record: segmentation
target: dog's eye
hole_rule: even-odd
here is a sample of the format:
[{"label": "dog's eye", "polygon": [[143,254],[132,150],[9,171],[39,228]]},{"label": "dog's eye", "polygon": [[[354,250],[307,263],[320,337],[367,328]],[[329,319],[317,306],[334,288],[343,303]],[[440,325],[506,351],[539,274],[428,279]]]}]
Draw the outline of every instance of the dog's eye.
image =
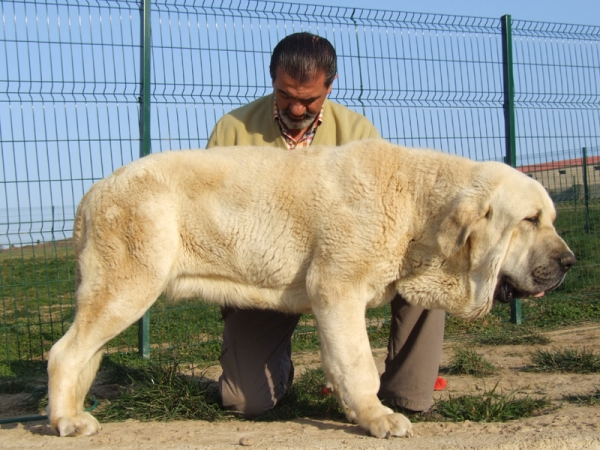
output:
[{"label": "dog's eye", "polygon": [[535,226],[538,226],[539,222],[539,217],[537,216],[533,217],[524,219],[529,222]]}]

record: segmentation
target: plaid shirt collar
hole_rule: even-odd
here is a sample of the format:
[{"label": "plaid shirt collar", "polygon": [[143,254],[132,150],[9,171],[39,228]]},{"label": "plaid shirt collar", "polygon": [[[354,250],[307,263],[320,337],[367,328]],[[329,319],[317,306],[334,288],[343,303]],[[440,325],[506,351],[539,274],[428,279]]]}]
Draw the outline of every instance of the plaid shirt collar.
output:
[{"label": "plaid shirt collar", "polygon": [[323,122],[323,110],[322,108],[316,119],[308,130],[304,133],[302,137],[297,141],[290,136],[280,119],[279,111],[275,100],[274,103],[273,110],[274,120],[277,124],[289,150],[310,146],[313,140],[317,130],[317,127]]}]

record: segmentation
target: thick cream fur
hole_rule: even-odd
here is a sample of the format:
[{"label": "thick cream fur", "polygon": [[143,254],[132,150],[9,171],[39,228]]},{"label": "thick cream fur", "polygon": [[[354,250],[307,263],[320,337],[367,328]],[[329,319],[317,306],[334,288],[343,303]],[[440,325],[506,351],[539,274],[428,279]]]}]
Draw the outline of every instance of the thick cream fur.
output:
[{"label": "thick cream fur", "polygon": [[[77,262],[77,315],[71,328],[50,352],[49,367],[49,421],[60,435],[96,433],[99,424],[83,408],[83,401],[97,370],[103,345],[141,317],[163,291],[174,299],[197,297],[216,304],[247,308],[268,308],[286,312],[312,312],[316,316],[327,377],[348,416],[377,437],[412,435],[410,421],[382,406],[377,397],[379,381],[366,334],[364,309],[388,303],[398,292],[414,305],[443,309],[461,317],[480,317],[490,310],[498,281],[505,269],[522,292],[535,293],[554,287],[565,275],[556,269],[557,256],[569,250],[553,229],[554,207],[542,185],[502,163],[479,163],[429,150],[410,149],[371,139],[337,147],[312,147],[291,152],[275,148],[240,147],[167,152],[149,156],[123,167],[91,188],[80,203],[75,220],[74,239]],[[532,271],[541,265],[554,275],[546,284],[532,281]],[[535,228],[527,219],[538,217]]]}]

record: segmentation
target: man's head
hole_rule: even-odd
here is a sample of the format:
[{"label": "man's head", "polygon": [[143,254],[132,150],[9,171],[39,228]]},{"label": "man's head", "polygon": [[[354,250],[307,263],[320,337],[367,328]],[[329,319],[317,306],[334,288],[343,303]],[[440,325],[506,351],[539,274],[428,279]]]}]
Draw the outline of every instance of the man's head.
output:
[{"label": "man's head", "polygon": [[270,70],[277,104],[283,124],[290,130],[303,130],[310,126],[318,115],[327,96],[331,92],[333,80],[337,77],[337,60],[335,50],[329,41],[321,37],[305,32],[290,35],[281,40],[274,49],[271,59]]},{"label": "man's head", "polygon": [[273,82],[276,81],[278,69],[291,76],[297,81],[301,83],[309,82],[318,75],[323,74],[325,79],[325,86],[330,87],[337,74],[337,56],[334,48],[328,40],[319,36],[305,32],[290,34],[282,39],[273,50],[270,63],[270,74]]}]

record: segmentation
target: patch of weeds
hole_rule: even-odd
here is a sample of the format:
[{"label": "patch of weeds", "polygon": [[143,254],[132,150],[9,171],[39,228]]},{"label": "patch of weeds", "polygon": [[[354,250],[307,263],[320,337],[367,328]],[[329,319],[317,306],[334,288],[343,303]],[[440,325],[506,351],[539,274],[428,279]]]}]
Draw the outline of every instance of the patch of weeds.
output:
[{"label": "patch of weeds", "polygon": [[[101,376],[103,384],[116,384],[122,386],[130,385],[136,382],[144,381],[147,377],[147,371],[159,364],[161,360],[151,360],[143,359],[138,353],[116,353],[118,354],[105,355],[102,360],[100,367],[99,376]],[[179,361],[172,355],[166,359],[167,364],[171,361]],[[178,365],[180,363],[173,363]]]},{"label": "patch of weeds", "polygon": [[600,303],[596,300],[594,296],[586,295],[581,291],[577,294],[568,294],[563,292],[559,290],[549,293],[542,298],[523,300],[523,321],[533,327],[544,329],[549,329],[576,324],[582,322],[593,321],[597,322],[600,317]]},{"label": "patch of weeds", "polygon": [[[320,351],[320,343],[318,335],[314,328],[304,327],[304,330],[296,331],[292,340],[293,352],[302,351]],[[387,347],[389,339],[390,327],[389,323],[383,323],[385,324],[369,326],[367,329],[369,341],[372,348],[378,348]]]},{"label": "patch of weeds", "polygon": [[188,350],[186,361],[193,361],[205,367],[218,363],[222,350],[222,343],[221,341],[222,331],[216,341],[203,343],[195,345]]},{"label": "patch of weeds", "polygon": [[444,372],[451,374],[481,376],[479,377],[488,376],[494,374],[497,370],[492,364],[484,359],[481,355],[477,354],[472,347],[454,347],[454,354],[448,366],[443,369]]},{"label": "patch of weeds", "polygon": [[597,389],[595,392],[589,395],[585,395],[575,396],[576,395],[569,396],[565,396],[564,399],[569,402],[578,404],[582,406],[600,406],[600,389]]},{"label": "patch of weeds", "polygon": [[30,395],[24,402],[25,405],[31,408],[36,410],[39,414],[46,414],[46,409],[48,405],[48,401],[47,386],[43,388],[39,388],[32,391]]},{"label": "patch of weeds", "polygon": [[320,342],[317,333],[314,331],[307,332],[303,332],[295,334],[293,340],[292,339],[293,352],[302,351],[319,351],[320,347]]},{"label": "patch of weeds", "polygon": [[[296,333],[292,341],[293,347],[293,351],[320,351],[320,341],[315,328],[313,330]],[[367,331],[370,344],[372,348],[382,348],[388,346],[390,331],[390,322],[381,324],[368,326]]]},{"label": "patch of weeds", "polygon": [[541,414],[551,406],[551,402],[546,399],[534,399],[528,396],[521,398],[516,398],[514,392],[505,395],[496,392],[497,385],[491,391],[485,392],[479,396],[464,396],[438,400],[435,404],[435,409],[438,414],[452,421],[461,422],[467,420],[477,422],[503,422],[525,418]]},{"label": "patch of weeds", "polygon": [[14,361],[7,364],[0,364],[0,382],[12,380],[23,379],[33,380],[46,378],[47,374],[46,367],[47,363],[44,361]]},{"label": "patch of weeds", "polygon": [[[598,322],[600,318],[600,302],[596,301],[595,290],[597,286],[593,285],[594,293],[583,291],[580,287],[569,289],[568,293],[562,285],[558,290],[548,293],[542,298],[530,298],[522,299],[523,324],[527,324],[528,331],[536,329],[540,331],[587,322]],[[461,319],[449,314],[446,319],[445,330],[446,338],[468,337],[481,335],[492,341],[511,341],[510,337],[515,335],[517,328],[514,324],[510,323],[510,305],[506,304],[495,305],[490,313],[483,318],[473,320]],[[565,284],[569,284],[576,272],[571,272]],[[488,338],[488,335],[503,335],[507,338]],[[592,280],[597,279],[586,275],[586,279]],[[531,342],[523,342],[527,345]],[[593,263],[595,268],[597,263]]]},{"label": "patch of weeds", "polygon": [[511,333],[501,332],[484,334],[479,336],[474,339],[476,343],[493,346],[508,345],[545,345],[550,343],[551,339],[534,330],[528,330],[524,329]]},{"label": "patch of weeds", "polygon": [[222,342],[219,340],[216,341],[206,342],[196,344],[171,346],[166,348],[156,349],[151,349],[151,354],[153,359],[164,360],[168,360],[174,355],[176,355],[176,359],[182,363],[193,363],[199,367],[207,367],[219,363],[219,359],[222,349]]},{"label": "patch of weeds", "polygon": [[5,394],[34,393],[40,390],[46,391],[47,378],[45,366],[46,362],[17,361],[0,368],[0,394]]},{"label": "patch of weeds", "polygon": [[387,323],[380,326],[372,326],[368,328],[368,335],[371,347],[374,348],[382,348],[388,346],[390,331],[390,325],[391,324]]},{"label": "patch of weeds", "polygon": [[445,324],[445,336],[448,338],[452,338],[477,334],[493,331],[502,332],[503,328],[502,327],[505,318],[501,316],[504,305],[500,305],[492,309],[491,313],[484,317],[479,319],[461,319],[451,314],[447,314]]},{"label": "patch of weeds", "polygon": [[537,350],[531,353],[531,363],[526,369],[537,372],[566,372],[583,374],[596,373],[600,371],[600,356],[592,351],[585,349],[579,350],[567,348],[549,351],[545,350]]},{"label": "patch of weeds", "polygon": [[334,395],[329,393],[323,389],[326,384],[326,378],[322,368],[305,371],[293,384],[279,403],[273,410],[269,411],[256,419],[262,421],[270,421],[289,420],[306,417],[324,419],[343,419],[344,415]]},{"label": "patch of weeds", "polygon": [[131,386],[123,390],[117,399],[109,402],[94,415],[101,421],[123,421],[129,419],[144,421],[158,420],[163,421],[191,419],[213,421],[231,415],[220,408],[218,393],[212,382],[201,377],[182,375],[178,361],[172,360],[165,364],[151,363],[145,367],[137,367],[127,374],[127,367],[121,375],[128,376]]},{"label": "patch of weeds", "polygon": [[19,379],[9,379],[5,381],[0,381],[0,394],[14,394],[26,392],[30,389],[29,383],[27,380]]}]

